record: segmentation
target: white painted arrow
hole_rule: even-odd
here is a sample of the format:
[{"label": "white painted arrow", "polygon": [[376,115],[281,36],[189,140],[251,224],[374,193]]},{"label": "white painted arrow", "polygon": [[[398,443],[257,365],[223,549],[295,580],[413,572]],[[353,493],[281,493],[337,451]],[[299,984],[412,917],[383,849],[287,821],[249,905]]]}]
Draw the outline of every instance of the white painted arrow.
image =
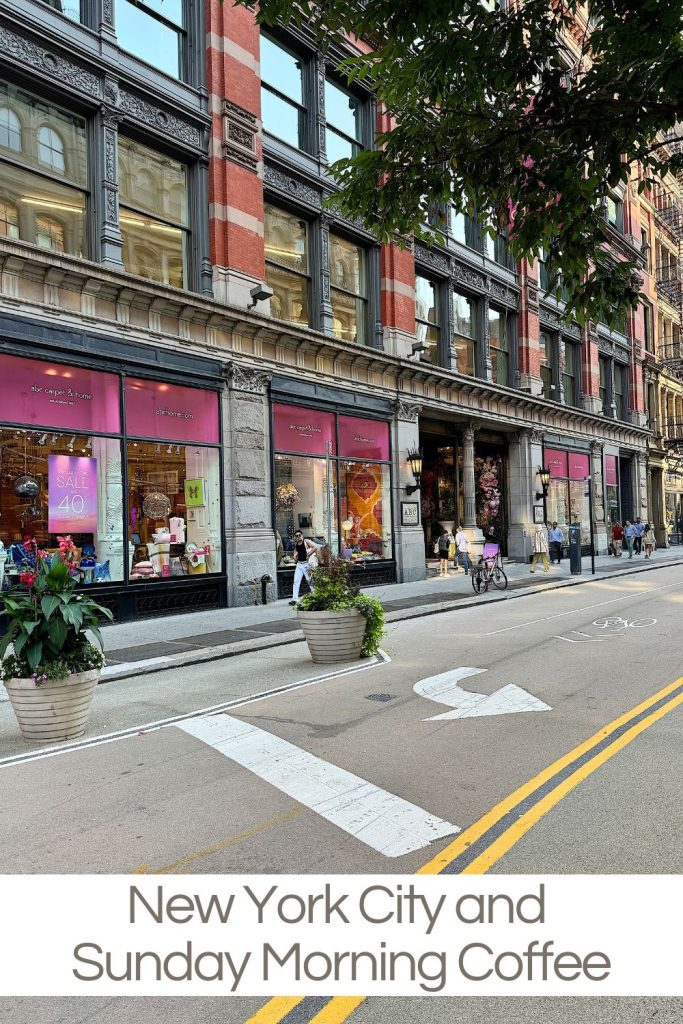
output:
[{"label": "white painted arrow", "polygon": [[418,681],[414,687],[414,691],[425,698],[451,707],[453,710],[425,719],[424,721],[456,719],[518,713],[530,711],[543,711],[552,710],[549,706],[515,684],[508,684],[490,695],[467,691],[461,688],[458,683],[465,678],[483,673],[488,670],[471,667],[461,667]]}]

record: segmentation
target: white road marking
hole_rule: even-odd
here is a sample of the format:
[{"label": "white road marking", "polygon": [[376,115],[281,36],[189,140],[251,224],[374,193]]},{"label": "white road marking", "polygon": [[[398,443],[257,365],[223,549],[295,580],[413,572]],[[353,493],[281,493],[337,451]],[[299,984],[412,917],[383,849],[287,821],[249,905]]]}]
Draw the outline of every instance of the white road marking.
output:
[{"label": "white road marking", "polygon": [[418,681],[414,686],[414,691],[427,699],[450,706],[453,710],[423,720],[426,721],[445,720],[551,710],[549,706],[515,684],[508,684],[490,695],[463,690],[458,684],[460,680],[488,671],[484,669],[469,667],[462,667]]},{"label": "white road marking", "polygon": [[[565,611],[525,622],[483,634],[483,636],[491,636],[516,629],[561,617],[575,614],[614,603],[638,597],[643,597],[656,592],[681,587],[682,583],[677,581],[677,583],[647,590],[641,591],[633,591],[618,598],[616,598],[575,609]],[[564,590],[557,590],[552,593],[559,594],[563,594]]]},{"label": "white road marking", "polygon": [[[566,642],[577,643],[602,642],[611,638],[609,636],[599,637],[592,637],[588,634],[578,633],[578,637],[582,637],[585,639],[576,639],[561,635],[555,635],[555,639],[565,640]],[[571,632],[577,632],[576,630]]]},{"label": "white road marking", "polygon": [[179,723],[177,727],[205,743],[365,844],[388,857],[397,857],[425,847],[435,840],[456,834],[460,831],[458,827],[288,742],[249,723],[225,714],[220,714]]},{"label": "white road marking", "polygon": [[155,658],[145,659],[135,662],[130,662],[116,663],[105,665],[102,671],[102,675],[106,676],[123,671],[129,671],[132,669],[139,669],[152,666],[165,664],[171,661],[170,656],[161,656]]}]

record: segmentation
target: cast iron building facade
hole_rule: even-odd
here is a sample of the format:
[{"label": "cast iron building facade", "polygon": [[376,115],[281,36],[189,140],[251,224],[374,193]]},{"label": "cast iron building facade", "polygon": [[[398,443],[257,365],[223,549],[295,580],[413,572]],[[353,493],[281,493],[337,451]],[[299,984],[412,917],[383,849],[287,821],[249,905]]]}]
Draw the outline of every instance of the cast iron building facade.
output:
[{"label": "cast iron building facade", "polygon": [[[341,219],[324,201],[334,191],[329,162],[370,146],[388,121],[368,91],[349,91],[334,69],[349,45],[320,51],[305,30],[261,32],[249,12],[215,0],[80,0],[0,0],[0,354],[6,378],[27,398],[1,411],[0,536],[7,547],[31,534],[50,546],[61,522],[94,550],[102,592],[121,617],[253,601],[254,581],[269,575],[269,596],[291,589],[293,529],[343,551],[366,583],[422,579],[439,525],[464,522],[476,543],[495,535],[511,558],[528,558],[534,525],[543,517],[582,522],[585,543],[590,540],[586,476],[594,490],[596,544],[605,551],[610,521],[649,515],[648,454],[652,449],[642,374],[649,327],[642,307],[617,330],[566,325],[560,301],[544,295],[545,263],[513,266],[502,235],[490,240],[478,224],[444,207],[431,214],[446,244],[378,245],[362,224]],[[58,516],[49,458],[97,458],[95,510],[87,523]],[[615,257],[639,258],[646,272],[643,206],[635,188],[615,193],[605,210]],[[537,499],[539,468],[548,465],[552,474],[546,507]],[[64,408],[46,381],[56,376],[72,394]],[[421,488],[417,490],[407,455],[422,450]],[[36,481],[37,495],[17,493],[22,476]],[[117,413],[107,426],[102,414],[114,394]]]}]

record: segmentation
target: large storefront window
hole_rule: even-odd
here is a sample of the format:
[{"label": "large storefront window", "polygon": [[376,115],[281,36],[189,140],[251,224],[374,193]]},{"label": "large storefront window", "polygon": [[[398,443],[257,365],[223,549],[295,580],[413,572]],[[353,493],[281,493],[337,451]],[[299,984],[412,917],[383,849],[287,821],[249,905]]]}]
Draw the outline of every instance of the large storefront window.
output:
[{"label": "large storefront window", "polygon": [[619,495],[618,464],[618,460],[617,456],[606,455],[605,458],[604,473],[605,495],[605,510],[607,525],[611,528],[620,518]]},{"label": "large storefront window", "polygon": [[[0,374],[6,387],[0,427],[0,537],[7,552],[3,588],[12,587],[37,548],[56,553],[60,537],[71,536],[76,549],[71,560],[73,578],[83,585],[161,580],[170,577],[222,572],[222,542],[218,403],[217,394],[167,383],[126,377],[122,387],[121,375],[0,354]],[[125,412],[126,444],[121,416],[122,398]]]},{"label": "large storefront window", "polygon": [[546,449],[544,453],[544,464],[550,471],[551,477],[546,506],[548,523],[557,522],[564,532],[566,538],[569,525],[576,523],[581,523],[581,545],[590,545],[590,513],[587,478],[590,472],[588,454],[562,450]]},{"label": "large storefront window", "polygon": [[127,506],[131,581],[162,580],[169,577],[201,575],[220,572],[222,563],[220,487],[220,463],[217,445],[219,440],[217,395],[179,386],[127,377],[125,389],[128,485]]},{"label": "large storefront window", "polygon": [[274,499],[278,567],[282,569],[294,566],[294,532],[299,529],[319,547],[329,543],[334,554],[340,553],[353,562],[367,562],[393,558],[388,424],[363,418],[340,415],[326,411],[276,404],[274,408],[275,467],[274,478]]}]

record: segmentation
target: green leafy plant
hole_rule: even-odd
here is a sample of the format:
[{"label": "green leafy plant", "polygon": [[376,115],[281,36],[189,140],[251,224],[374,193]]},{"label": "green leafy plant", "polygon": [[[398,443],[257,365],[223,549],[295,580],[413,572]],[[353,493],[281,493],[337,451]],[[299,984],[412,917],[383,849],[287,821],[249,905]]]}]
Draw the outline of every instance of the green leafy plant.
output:
[{"label": "green leafy plant", "polygon": [[[8,630],[0,640],[0,661],[3,678],[33,678],[37,685],[52,679],[66,678],[69,674],[102,667],[104,656],[88,639],[87,632],[91,633],[102,647],[99,623],[101,615],[111,620],[112,614],[89,597],[75,592],[76,581],[70,572],[68,548],[60,544],[61,552],[53,556],[37,550],[35,569],[20,574],[21,589],[3,597],[4,611],[9,620]],[[14,652],[6,656],[11,644]]]},{"label": "green leafy plant", "polygon": [[349,562],[342,558],[327,557],[324,552],[320,564],[312,573],[314,590],[299,601],[299,608],[303,611],[327,611],[334,612],[355,609],[366,619],[366,623],[361,654],[364,658],[376,655],[385,632],[385,612],[379,599],[359,593],[359,587],[351,583]]}]

